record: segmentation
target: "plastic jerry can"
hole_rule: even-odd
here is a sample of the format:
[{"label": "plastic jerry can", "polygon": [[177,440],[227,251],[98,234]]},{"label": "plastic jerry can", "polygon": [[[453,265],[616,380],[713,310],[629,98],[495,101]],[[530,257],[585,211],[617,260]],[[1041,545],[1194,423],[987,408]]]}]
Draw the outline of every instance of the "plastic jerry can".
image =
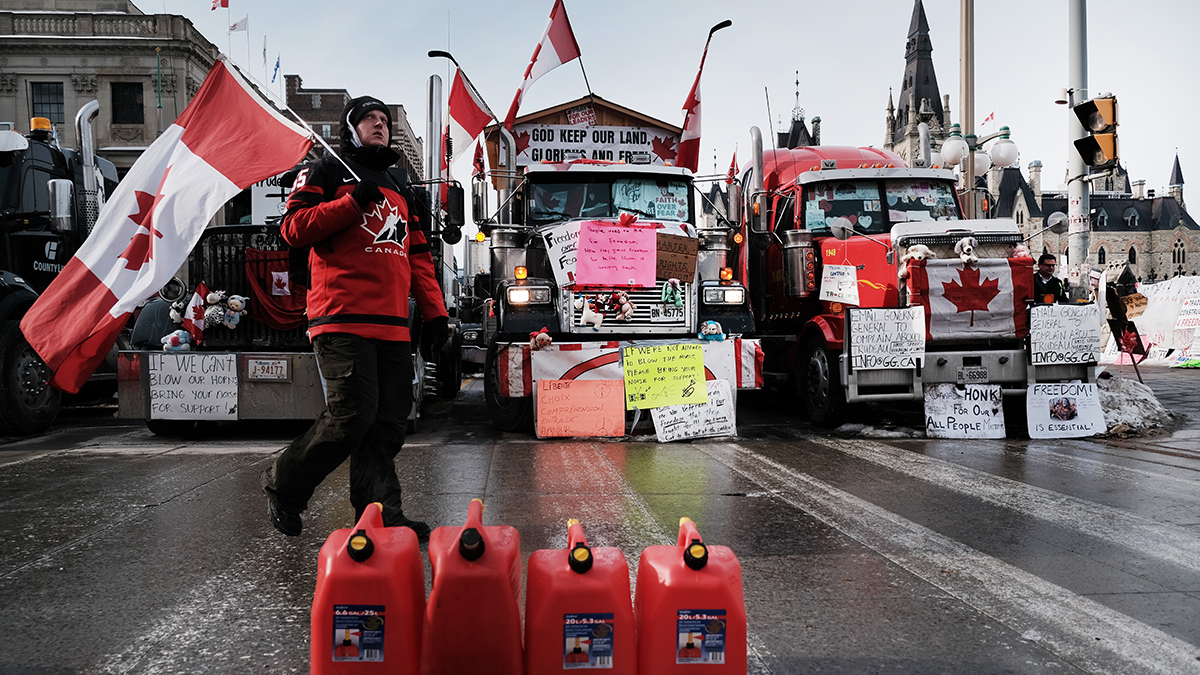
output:
[{"label": "plastic jerry can", "polygon": [[642,673],[702,672],[706,674],[731,673],[747,673],[747,627],[740,564],[728,546],[705,546],[692,520],[681,517],[677,546],[648,546],[640,556],[634,603],[638,641],[638,670]]},{"label": "plastic jerry can", "polygon": [[411,529],[404,527],[384,527],[380,503],[369,504],[354,528],[334,530],[319,552],[319,566],[311,616],[311,672],[315,675],[340,674],[414,674],[418,672],[424,606],[424,570],[417,537]]},{"label": "plastic jerry can", "polygon": [[484,506],[480,499],[470,502],[466,523],[461,527],[438,527],[431,533],[428,549],[432,570],[432,587],[425,613],[420,672],[425,675],[479,673],[495,675],[519,675],[522,671],[523,654],[519,598],[521,587],[521,562],[518,531],[510,526],[482,526]]},{"label": "plastic jerry can", "polygon": [[574,519],[568,521],[568,545],[566,549],[547,549],[534,552],[528,559],[525,618],[526,624],[525,637],[526,675],[541,675],[579,669],[599,669],[615,675],[637,673],[636,638],[630,592],[628,563],[620,549],[613,547],[589,548],[581,525]]}]

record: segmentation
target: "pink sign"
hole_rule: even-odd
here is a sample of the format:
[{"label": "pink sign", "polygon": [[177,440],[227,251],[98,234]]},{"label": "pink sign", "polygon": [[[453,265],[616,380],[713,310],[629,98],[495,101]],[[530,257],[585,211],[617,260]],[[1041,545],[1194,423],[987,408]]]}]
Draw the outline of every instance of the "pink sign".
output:
[{"label": "pink sign", "polygon": [[576,284],[587,286],[656,286],[657,247],[657,231],[656,227],[627,226],[590,221],[582,224],[575,275]]}]

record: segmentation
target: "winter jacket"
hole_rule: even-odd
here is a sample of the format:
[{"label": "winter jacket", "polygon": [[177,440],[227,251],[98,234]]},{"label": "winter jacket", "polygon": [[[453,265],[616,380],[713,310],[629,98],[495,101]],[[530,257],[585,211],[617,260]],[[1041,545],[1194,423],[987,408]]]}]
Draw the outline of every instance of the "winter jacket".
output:
[{"label": "winter jacket", "polygon": [[363,209],[351,195],[358,181],[337,159],[326,157],[306,166],[296,179],[281,226],[283,238],[293,247],[312,246],[309,258],[311,285],[307,298],[308,336],[330,333],[348,333],[368,338],[398,341],[410,341],[409,297],[411,293],[424,320],[448,315],[436,277],[429,245],[409,213],[408,204],[394,180],[384,172],[367,168],[347,159],[361,179],[376,184],[387,199]]}]

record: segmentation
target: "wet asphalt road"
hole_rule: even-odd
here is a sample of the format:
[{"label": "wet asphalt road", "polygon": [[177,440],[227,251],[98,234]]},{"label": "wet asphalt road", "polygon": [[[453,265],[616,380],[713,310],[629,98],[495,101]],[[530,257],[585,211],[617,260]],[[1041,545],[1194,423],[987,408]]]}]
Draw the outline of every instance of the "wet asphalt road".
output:
[{"label": "wet asphalt road", "polygon": [[[492,429],[477,390],[434,408],[397,462],[410,515],[441,525],[462,524],[470,498],[483,497],[488,507],[484,523],[517,526],[524,558],[537,549],[565,547],[565,519],[581,518],[592,546],[619,546],[635,571],[638,554],[647,545],[674,543],[679,516],[691,516],[708,543],[730,546],[741,560],[749,624],[751,673],[1200,673],[1200,396],[1200,372],[1143,367],[1143,374],[1166,406],[1191,414],[1170,431],[1136,439],[945,441],[917,438],[876,438],[816,431],[792,412],[794,403],[770,391],[741,395],[738,439],[660,445],[647,436],[627,442],[541,441]],[[228,424],[204,429],[188,440],[157,439],[140,426],[111,419],[111,406],[72,409],[50,435],[0,444],[0,673],[277,673],[308,672],[309,619],[318,550],[328,532],[352,524],[343,466],[319,489],[306,514],[304,536],[286,539],[268,525],[256,475],[303,425]],[[920,426],[920,409],[871,407],[858,416],[879,426]]]}]

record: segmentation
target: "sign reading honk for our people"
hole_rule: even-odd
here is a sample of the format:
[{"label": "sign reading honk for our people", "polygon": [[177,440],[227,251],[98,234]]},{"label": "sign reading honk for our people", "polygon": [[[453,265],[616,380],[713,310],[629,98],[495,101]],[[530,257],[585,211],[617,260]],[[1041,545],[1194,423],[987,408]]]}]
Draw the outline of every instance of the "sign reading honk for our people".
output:
[{"label": "sign reading honk for our people", "polygon": [[706,403],[708,399],[705,374],[703,350],[700,344],[676,344],[641,347],[629,347],[622,349],[622,364],[625,387],[626,409],[648,409],[671,405]]}]

